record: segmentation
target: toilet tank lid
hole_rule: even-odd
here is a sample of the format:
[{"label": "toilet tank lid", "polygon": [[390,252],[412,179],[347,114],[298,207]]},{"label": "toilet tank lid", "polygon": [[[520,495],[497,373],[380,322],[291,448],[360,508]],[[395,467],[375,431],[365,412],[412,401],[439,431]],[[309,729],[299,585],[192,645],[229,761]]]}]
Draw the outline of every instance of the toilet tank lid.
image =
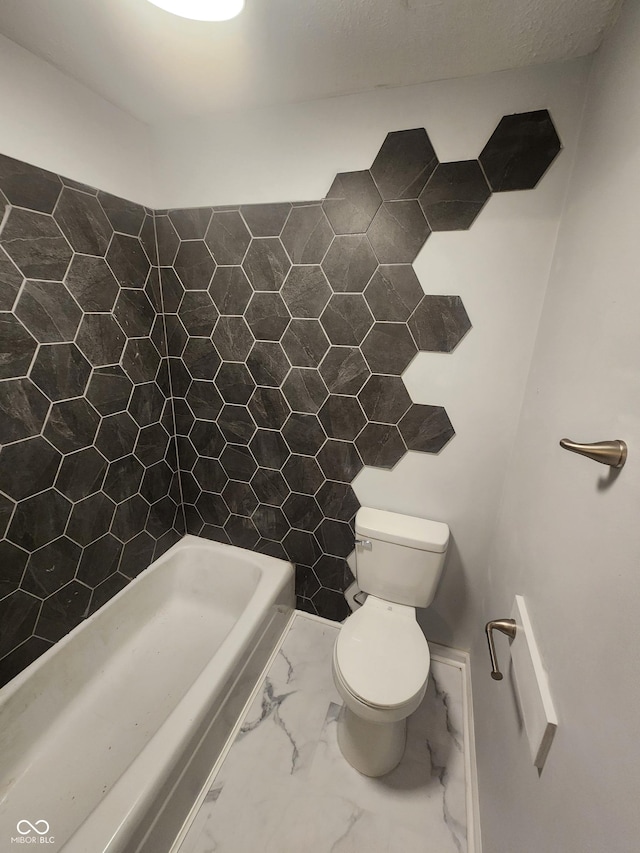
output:
[{"label": "toilet tank lid", "polygon": [[442,553],[446,551],[449,539],[449,526],[444,523],[387,511],[365,507],[361,507],[357,512],[355,525],[357,535],[364,537],[438,553]]}]

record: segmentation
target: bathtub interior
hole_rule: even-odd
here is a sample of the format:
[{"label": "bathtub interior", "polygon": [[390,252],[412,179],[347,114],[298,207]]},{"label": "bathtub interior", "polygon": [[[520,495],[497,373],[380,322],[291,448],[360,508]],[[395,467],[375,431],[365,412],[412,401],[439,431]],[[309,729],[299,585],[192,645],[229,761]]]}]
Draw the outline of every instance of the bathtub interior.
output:
[{"label": "bathtub interior", "polygon": [[30,814],[34,803],[46,803],[59,839],[68,838],[110,790],[180,702],[244,615],[264,575],[259,561],[248,552],[198,542],[194,537],[187,537],[159,561],[27,670],[3,699],[0,691],[0,747],[4,765],[0,782],[0,811]]}]

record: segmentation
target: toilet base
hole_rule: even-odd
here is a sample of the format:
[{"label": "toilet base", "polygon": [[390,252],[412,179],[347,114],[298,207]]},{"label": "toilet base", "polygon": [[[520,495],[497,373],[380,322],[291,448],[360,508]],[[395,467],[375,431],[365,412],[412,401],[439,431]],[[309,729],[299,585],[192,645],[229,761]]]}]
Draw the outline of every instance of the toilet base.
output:
[{"label": "toilet base", "polygon": [[338,744],[345,759],[362,774],[371,777],[378,777],[387,774],[399,764],[404,754],[406,743],[406,718],[393,722],[377,723],[366,720],[358,716],[346,706],[342,707],[338,721]]}]

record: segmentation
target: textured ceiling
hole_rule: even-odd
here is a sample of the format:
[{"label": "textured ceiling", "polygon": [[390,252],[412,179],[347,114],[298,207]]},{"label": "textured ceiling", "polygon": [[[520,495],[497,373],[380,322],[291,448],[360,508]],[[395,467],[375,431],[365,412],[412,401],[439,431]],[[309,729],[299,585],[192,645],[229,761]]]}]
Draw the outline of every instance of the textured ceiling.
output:
[{"label": "textured ceiling", "polygon": [[238,19],[223,23],[192,22],[171,15],[143,0],[4,0],[0,5],[0,32],[62,70],[129,113],[146,122],[313,99],[373,89],[382,86],[397,86],[578,57],[596,50],[619,5],[619,0],[370,0],[247,0],[245,11]]}]

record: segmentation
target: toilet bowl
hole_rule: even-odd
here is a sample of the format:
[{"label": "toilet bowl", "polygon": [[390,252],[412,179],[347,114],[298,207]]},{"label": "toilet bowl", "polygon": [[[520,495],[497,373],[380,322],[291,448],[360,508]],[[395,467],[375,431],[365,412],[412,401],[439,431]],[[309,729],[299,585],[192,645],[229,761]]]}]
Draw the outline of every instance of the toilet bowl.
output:
[{"label": "toilet bowl", "polygon": [[400,761],[405,750],[407,717],[417,709],[425,694],[429,672],[430,656],[427,642],[416,620],[414,608],[389,602],[369,595],[363,607],[346,620],[334,647],[333,662],[334,681],[344,704],[338,723],[338,740],[341,751],[350,764],[366,776],[381,776],[391,771]]},{"label": "toilet bowl", "polygon": [[430,655],[427,641],[416,619],[416,607],[426,607],[433,600],[442,570],[449,539],[449,530],[446,524],[364,507],[356,515],[356,575],[361,589],[367,593],[365,604],[345,621],[335,642],[332,667],[335,685],[344,703],[338,722],[338,742],[343,755],[352,766],[364,775],[376,777],[390,772],[401,760],[405,749],[407,719],[419,706],[426,692],[430,662]]}]

